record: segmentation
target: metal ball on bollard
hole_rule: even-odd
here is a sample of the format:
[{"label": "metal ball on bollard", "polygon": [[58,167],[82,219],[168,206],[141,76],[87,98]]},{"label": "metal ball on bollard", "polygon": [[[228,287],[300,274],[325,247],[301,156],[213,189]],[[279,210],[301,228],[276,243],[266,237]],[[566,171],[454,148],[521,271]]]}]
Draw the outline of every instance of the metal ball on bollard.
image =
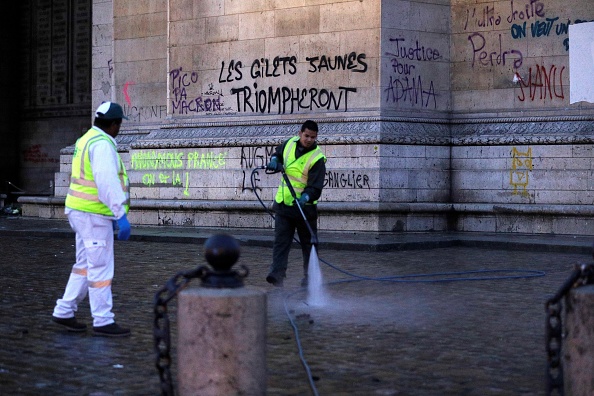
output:
[{"label": "metal ball on bollard", "polygon": [[213,272],[208,272],[202,279],[202,286],[206,287],[221,288],[236,288],[243,287],[243,278],[247,277],[248,271],[246,267],[242,267],[243,273],[230,270],[240,257],[240,246],[237,240],[231,236],[226,234],[218,234],[209,238],[205,243],[205,257],[207,261],[214,270]]},{"label": "metal ball on bollard", "polygon": [[214,271],[206,271],[200,287],[188,287],[179,294],[178,305],[178,389],[180,395],[266,395],[267,374],[266,369],[266,293],[260,289],[244,285],[243,280],[247,275],[247,268],[243,266],[243,273],[232,269],[240,257],[240,247],[237,239],[225,234],[213,235],[206,241],[204,247],[205,258]]},{"label": "metal ball on bollard", "polygon": [[236,263],[240,256],[240,246],[237,240],[231,236],[226,234],[218,234],[209,238],[205,243],[205,257],[207,261],[215,270],[222,271],[229,271],[234,264]]}]

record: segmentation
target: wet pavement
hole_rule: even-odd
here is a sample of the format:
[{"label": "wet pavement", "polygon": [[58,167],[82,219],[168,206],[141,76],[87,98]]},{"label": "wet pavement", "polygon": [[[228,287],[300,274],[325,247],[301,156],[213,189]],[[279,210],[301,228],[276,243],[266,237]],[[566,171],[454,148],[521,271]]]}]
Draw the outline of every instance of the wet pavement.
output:
[{"label": "wet pavement", "polygon": [[[132,330],[132,337],[119,339],[93,337],[91,331],[75,335],[56,328],[50,320],[55,300],[61,296],[74,258],[74,238],[66,221],[0,217],[1,288],[0,323],[0,395],[160,395],[153,342],[153,297],[174,274],[204,265],[203,240],[223,230],[237,237],[241,245],[240,263],[250,268],[245,286],[261,289],[268,297],[268,395],[545,395],[545,301],[555,293],[578,264],[591,262],[591,237],[557,236],[417,233],[413,234],[363,234],[320,233],[319,257],[324,281],[325,305],[310,305],[306,289],[299,288],[301,261],[299,248],[291,251],[288,276],[283,289],[273,288],[264,281],[272,252],[270,231],[205,229],[158,227],[134,227],[132,241],[116,241],[116,271],[113,283],[115,320]],[[172,326],[172,374],[176,373],[176,342],[175,300],[169,304]],[[77,318],[91,327],[88,299],[79,308]],[[198,279],[189,287],[199,287]],[[300,360],[299,344],[305,361]]]}]

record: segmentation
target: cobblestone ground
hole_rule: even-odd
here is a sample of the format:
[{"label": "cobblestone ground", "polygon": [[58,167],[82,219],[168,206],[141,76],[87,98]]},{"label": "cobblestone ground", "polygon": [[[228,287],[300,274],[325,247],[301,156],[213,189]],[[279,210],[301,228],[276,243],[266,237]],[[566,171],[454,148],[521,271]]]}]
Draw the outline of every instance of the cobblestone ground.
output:
[{"label": "cobblestone ground", "polygon": [[[251,270],[245,284],[263,288],[268,294],[268,395],[314,395],[298,352],[296,338],[290,319],[296,326],[306,362],[319,395],[545,395],[544,302],[557,291],[578,262],[589,262],[589,257],[583,255],[460,248],[383,252],[323,251],[319,252],[328,304],[316,307],[308,305],[305,291],[298,288],[300,277],[300,253],[294,248],[284,289],[275,289],[264,282],[271,250],[263,247],[242,247],[240,262]],[[153,296],[177,272],[204,264],[202,246],[178,243],[116,242],[116,274],[113,284],[116,320],[133,331],[131,338],[113,339],[94,337],[90,333],[72,334],[57,330],[50,321],[54,301],[61,296],[74,258],[73,240],[66,238],[3,237],[1,243],[2,260],[0,281],[1,303],[0,395],[156,395],[160,393],[153,346]],[[544,270],[545,276],[519,279],[436,282],[412,282],[439,278],[405,278],[398,281],[359,281],[327,266],[324,262],[361,276],[378,277],[492,269]],[[91,326],[88,301],[79,307],[78,318]],[[175,305],[171,302],[172,334],[175,346]],[[511,272],[472,276],[519,275]]]}]

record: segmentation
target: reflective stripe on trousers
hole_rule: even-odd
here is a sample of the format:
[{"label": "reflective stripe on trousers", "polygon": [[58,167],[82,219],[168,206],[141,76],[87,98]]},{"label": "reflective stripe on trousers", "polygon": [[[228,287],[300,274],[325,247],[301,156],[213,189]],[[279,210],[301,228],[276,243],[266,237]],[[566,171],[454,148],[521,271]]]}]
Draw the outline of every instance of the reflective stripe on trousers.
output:
[{"label": "reflective stripe on trousers", "polygon": [[69,222],[76,235],[76,262],[73,266],[63,297],[57,301],[53,316],[65,318],[72,317],[78,309],[78,304],[85,298],[88,292],[91,311],[93,319],[93,326],[103,326],[114,322],[113,308],[111,285],[114,273],[113,234],[113,223],[111,219],[88,213],[73,210],[68,215]]}]

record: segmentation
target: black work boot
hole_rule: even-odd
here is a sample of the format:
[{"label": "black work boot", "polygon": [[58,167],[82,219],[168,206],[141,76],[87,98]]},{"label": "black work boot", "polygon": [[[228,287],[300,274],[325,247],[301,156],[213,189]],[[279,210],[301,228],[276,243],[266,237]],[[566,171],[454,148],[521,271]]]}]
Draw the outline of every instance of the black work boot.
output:
[{"label": "black work boot", "polygon": [[71,332],[83,332],[87,330],[87,325],[82,323],[78,322],[75,317],[67,318],[59,318],[52,315],[52,321],[62,327]]},{"label": "black work boot", "polygon": [[95,336],[116,337],[122,337],[129,336],[131,333],[130,329],[119,327],[115,322],[108,325],[96,327],[93,327],[93,332]]},{"label": "black work boot", "polygon": [[283,278],[279,276],[272,273],[271,273],[266,277],[266,281],[276,287],[283,287]]}]

